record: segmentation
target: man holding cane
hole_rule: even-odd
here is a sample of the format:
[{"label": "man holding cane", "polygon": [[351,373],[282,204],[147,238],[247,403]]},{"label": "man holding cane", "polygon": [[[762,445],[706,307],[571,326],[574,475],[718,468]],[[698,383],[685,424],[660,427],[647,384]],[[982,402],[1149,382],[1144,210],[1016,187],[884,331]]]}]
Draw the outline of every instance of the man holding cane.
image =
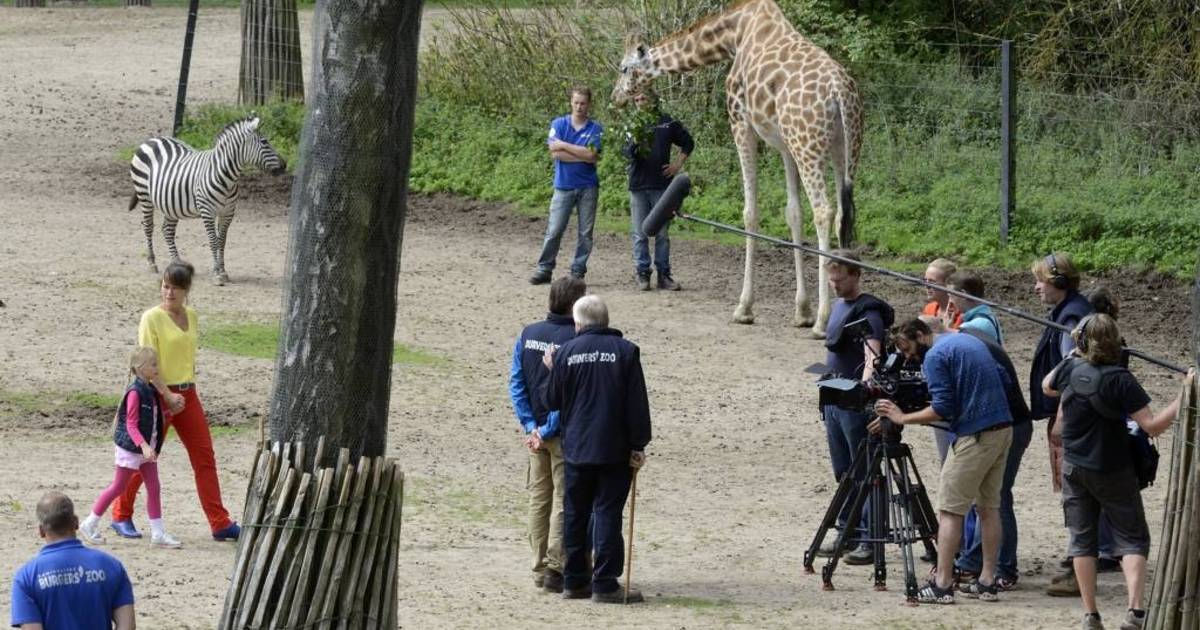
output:
[{"label": "man holding cane", "polygon": [[[621,589],[618,581],[623,569],[622,511],[630,489],[632,470],[644,464],[644,449],[651,438],[649,406],[638,346],[622,338],[620,331],[608,327],[608,308],[598,296],[588,295],[574,302],[573,313],[577,336],[559,347],[546,350],[544,361],[552,374],[541,391],[546,409],[559,411],[565,474],[564,519],[564,599],[590,598],[599,603],[643,602],[643,595],[635,589]],[[589,514],[592,520],[595,563],[590,577],[587,566]]]}]

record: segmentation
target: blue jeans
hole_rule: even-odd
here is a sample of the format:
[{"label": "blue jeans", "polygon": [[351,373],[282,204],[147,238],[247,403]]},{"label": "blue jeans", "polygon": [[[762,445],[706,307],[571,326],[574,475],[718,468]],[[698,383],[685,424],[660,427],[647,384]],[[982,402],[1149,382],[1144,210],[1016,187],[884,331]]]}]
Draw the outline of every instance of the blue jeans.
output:
[{"label": "blue jeans", "polygon": [[587,188],[570,190],[555,189],[552,197],[548,223],[540,256],[538,262],[538,268],[543,271],[551,271],[555,266],[562,237],[568,224],[573,208],[578,207],[577,246],[574,259],[571,266],[571,272],[581,276],[587,272],[587,263],[593,244],[593,230],[596,214],[598,195],[598,187]]},{"label": "blue jeans", "polygon": [[[997,577],[1008,579],[1016,579],[1019,575],[1017,565],[1018,528],[1014,510],[1013,489],[1023,456],[1031,440],[1033,429],[1032,421],[1013,424],[1013,436],[1006,463],[1001,492],[1001,504],[999,511],[1002,535],[997,564]],[[960,570],[978,573],[982,567],[982,531],[977,522],[968,536],[964,527],[963,547],[955,566]],[[973,506],[966,518],[969,520],[977,518]]]},{"label": "blue jeans", "polygon": [[[840,408],[833,405],[826,405],[822,412],[834,476],[839,482],[851,469],[860,446],[867,437],[867,428],[870,418],[867,414]],[[844,529],[850,510],[849,501],[838,516],[837,525],[839,529]],[[865,531],[868,525],[869,503],[865,503],[859,526]]]},{"label": "blue jeans", "polygon": [[649,275],[651,263],[648,242],[650,236],[655,239],[654,265],[660,276],[671,276],[669,259],[670,245],[668,232],[670,221],[655,235],[647,235],[642,231],[642,223],[652,209],[658,202],[665,189],[630,190],[631,226],[633,260],[636,272],[640,275]]},{"label": "blue jeans", "polygon": [[[623,572],[624,544],[621,529],[623,510],[630,489],[631,471],[627,463],[608,465],[574,465],[566,463],[564,473],[564,586],[570,589],[581,589],[591,584],[593,592],[607,593],[618,589],[618,579]],[[591,576],[587,572],[587,557],[589,545],[594,549],[595,563]]]}]

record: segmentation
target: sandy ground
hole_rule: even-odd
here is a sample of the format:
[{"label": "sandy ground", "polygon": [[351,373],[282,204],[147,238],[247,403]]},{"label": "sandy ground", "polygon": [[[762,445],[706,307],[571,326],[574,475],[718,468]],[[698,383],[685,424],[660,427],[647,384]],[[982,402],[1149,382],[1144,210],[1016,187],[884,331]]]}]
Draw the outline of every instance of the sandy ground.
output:
[{"label": "sandy ground", "polygon": [[[999,603],[916,609],[903,607],[899,564],[891,556],[892,593],[872,590],[869,568],[840,567],[835,592],[822,592],[819,578],[802,574],[801,558],[834,488],[811,380],[801,369],[823,358],[822,347],[788,324],[792,290],[788,254],[770,251],[762,258],[759,323],[751,328],[728,323],[740,281],[740,249],[676,238],[673,261],[683,293],[633,292],[625,235],[598,237],[588,281],[609,302],[614,325],[643,347],[656,433],[639,487],[635,581],[649,596],[647,605],[625,608],[563,601],[532,589],[523,534],[525,458],[504,389],[513,335],[544,312],[545,290],[525,284],[545,225],[494,205],[438,196],[413,199],[404,245],[396,339],[445,360],[436,366],[396,368],[388,453],[401,461],[409,476],[401,555],[401,620],[406,628],[546,627],[551,626],[681,628],[742,627],[1068,627],[1078,622],[1079,603],[1041,595],[1066,542],[1057,499],[1049,490],[1044,436],[1036,434],[1016,489],[1021,535],[1021,585]],[[118,394],[124,382],[123,355],[130,347],[140,311],[156,302],[156,280],[145,271],[139,216],[125,211],[129,183],[114,153],[170,126],[184,12],[176,9],[0,9],[0,219],[0,401],[0,462],[0,574],[8,576],[38,548],[32,508],[43,491],[59,488],[74,497],[81,513],[111,477],[108,416],[61,402],[74,393]],[[187,545],[182,551],[153,551],[145,542],[113,541],[107,548],[126,564],[135,583],[142,628],[214,628],[232,567],[233,546],[209,540],[181,447],[171,442],[163,454],[164,504],[169,526]],[[218,289],[207,282],[208,258],[199,222],[182,225],[180,247],[202,272],[191,297],[202,324],[277,318],[286,238],[286,181],[254,184],[230,236],[227,258],[232,284]],[[272,363],[200,349],[200,387],[213,421],[226,505],[240,515],[258,424],[270,391]],[[236,9],[202,11],[192,69],[192,102],[233,99],[236,92],[238,36]],[[1181,300],[1186,288],[1156,278],[1116,277],[1131,311],[1127,336],[1141,347],[1182,361],[1187,345],[1151,300]],[[1025,308],[1035,309],[1027,276],[989,272],[989,284]],[[1006,321],[1012,354],[1024,373],[1036,334],[1031,325]],[[910,313],[922,298],[912,289],[872,278],[869,287]],[[931,434],[917,428],[908,437],[927,480],[936,479]],[[1119,577],[1101,578],[1102,611],[1113,619],[1125,608]],[[1157,534],[1164,483],[1146,493],[1152,531]],[[1159,399],[1172,388],[1162,371],[1140,371]],[[0,579],[0,614],[8,615],[10,581]],[[20,393],[37,396],[33,407],[10,403]]]}]

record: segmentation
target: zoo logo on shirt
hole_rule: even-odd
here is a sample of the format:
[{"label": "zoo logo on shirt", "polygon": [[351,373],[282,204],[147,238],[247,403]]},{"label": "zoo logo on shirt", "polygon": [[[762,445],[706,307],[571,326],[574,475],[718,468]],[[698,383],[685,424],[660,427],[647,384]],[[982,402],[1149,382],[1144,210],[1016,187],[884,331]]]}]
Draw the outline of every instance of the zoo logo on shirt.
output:
[{"label": "zoo logo on shirt", "polygon": [[567,359],[567,365],[570,366],[583,363],[593,363],[597,362],[616,363],[616,353],[596,351],[588,353],[583,353],[570,355]]},{"label": "zoo logo on shirt", "polygon": [[96,583],[106,581],[106,573],[103,569],[87,570],[80,566],[73,568],[58,569],[39,573],[36,577],[39,589],[45,590],[62,586],[73,586],[82,583]]}]

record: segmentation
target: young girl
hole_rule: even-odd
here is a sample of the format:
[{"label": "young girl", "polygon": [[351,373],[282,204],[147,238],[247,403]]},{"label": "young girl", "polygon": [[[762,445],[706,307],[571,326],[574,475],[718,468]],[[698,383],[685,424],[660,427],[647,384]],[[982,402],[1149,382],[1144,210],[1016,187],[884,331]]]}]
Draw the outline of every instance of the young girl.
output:
[{"label": "young girl", "polygon": [[85,541],[94,544],[102,544],[104,540],[99,531],[100,518],[112,502],[124,489],[129,479],[137,470],[141,472],[147,491],[147,509],[150,520],[152,545],[178,549],[182,544],[166,533],[162,520],[157,458],[162,446],[165,430],[162,400],[152,384],[158,377],[157,355],[154,349],[147,347],[138,347],[130,354],[130,370],[133,380],[126,390],[114,423],[115,463],[114,479],[96,500],[88,517],[78,527]]}]

